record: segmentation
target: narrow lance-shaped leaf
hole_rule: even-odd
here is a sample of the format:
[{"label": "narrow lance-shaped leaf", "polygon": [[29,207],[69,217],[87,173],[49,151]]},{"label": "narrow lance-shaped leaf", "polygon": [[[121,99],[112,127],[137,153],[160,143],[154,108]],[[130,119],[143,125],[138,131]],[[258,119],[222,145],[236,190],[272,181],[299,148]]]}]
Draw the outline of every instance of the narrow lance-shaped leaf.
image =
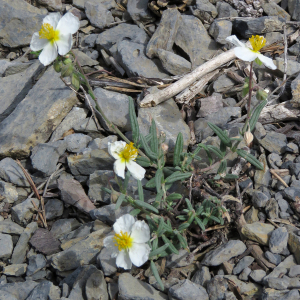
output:
[{"label": "narrow lance-shaped leaf", "polygon": [[158,142],[156,126],[154,119],[152,119],[152,123],[150,129],[151,138],[150,143],[151,150],[156,154],[158,154]]},{"label": "narrow lance-shaped leaf", "polygon": [[179,252],[174,246],[168,238],[164,235],[162,235],[162,237],[163,241],[167,244],[169,244],[168,246],[170,250],[174,253],[178,255],[179,253]]},{"label": "narrow lance-shaped leaf", "polygon": [[139,140],[139,127],[138,122],[136,116],[134,103],[132,98],[129,95],[129,114],[131,126],[133,139],[134,142],[137,146],[137,144]]},{"label": "narrow lance-shaped leaf", "polygon": [[161,254],[163,252],[168,248],[169,244],[166,244],[150,252],[149,257],[150,258],[154,257]]},{"label": "narrow lance-shaped leaf", "polygon": [[164,286],[160,277],[157,269],[154,262],[151,259],[150,268],[151,266],[151,270],[157,282],[160,286],[163,292],[164,289]]},{"label": "narrow lance-shaped leaf", "polygon": [[252,164],[252,165],[261,170],[264,170],[264,167],[261,162],[256,159],[255,157],[244,150],[240,149],[236,149],[238,150],[236,151],[238,155],[239,155],[245,159]]},{"label": "narrow lance-shaped leaf", "polygon": [[179,166],[180,162],[180,156],[183,151],[183,136],[181,132],[178,133],[177,137],[174,150],[173,163],[174,167]]},{"label": "narrow lance-shaped leaf", "polygon": [[183,180],[188,178],[193,174],[191,173],[182,173],[179,171],[178,171],[174,173],[165,179],[165,182],[168,183],[172,183],[179,180]]},{"label": "narrow lance-shaped leaf", "polygon": [[224,144],[229,147],[231,146],[231,142],[229,137],[226,132],[222,130],[216,125],[209,122],[208,121],[208,126],[213,130]]},{"label": "narrow lance-shaped leaf", "polygon": [[261,112],[263,108],[264,108],[268,101],[266,100],[262,101],[256,106],[256,107],[251,115],[249,123],[251,133],[253,131],[255,127]]},{"label": "narrow lance-shaped leaf", "polygon": [[156,172],[155,177],[155,181],[157,193],[159,193],[160,192],[162,187],[163,173],[161,169],[158,169]]},{"label": "narrow lance-shaped leaf", "polygon": [[158,210],[151,205],[145,202],[139,200],[135,200],[134,203],[139,206],[143,208],[147,209],[154,212],[158,214],[159,212]]},{"label": "narrow lance-shaped leaf", "polygon": [[138,180],[137,183],[138,186],[138,190],[139,200],[144,202],[144,196],[142,184],[140,180]]},{"label": "narrow lance-shaped leaf", "polygon": [[120,196],[119,196],[115,206],[115,210],[116,210],[120,207],[122,203],[125,199],[126,196],[124,194],[120,194]]},{"label": "narrow lance-shaped leaf", "polygon": [[157,154],[154,153],[150,148],[148,144],[145,139],[145,137],[141,134],[140,133],[140,138],[142,146],[143,147],[145,151],[147,156],[151,159],[152,159],[156,160],[157,158]]}]

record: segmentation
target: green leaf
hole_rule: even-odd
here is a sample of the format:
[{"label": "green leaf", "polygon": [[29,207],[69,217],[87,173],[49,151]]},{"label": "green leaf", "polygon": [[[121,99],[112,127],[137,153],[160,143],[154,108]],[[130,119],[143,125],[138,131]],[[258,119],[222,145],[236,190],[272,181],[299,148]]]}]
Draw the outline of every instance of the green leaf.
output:
[{"label": "green leaf", "polygon": [[140,180],[137,180],[138,191],[139,199],[139,200],[144,202],[144,196],[142,184]]},{"label": "green leaf", "polygon": [[190,201],[188,200],[190,199],[185,198],[186,203],[189,210],[192,211],[193,209],[193,207]]},{"label": "green leaf", "polygon": [[148,159],[150,158],[138,156],[136,159],[136,161],[140,166],[145,167],[150,167],[151,163],[152,162]]},{"label": "green leaf", "polygon": [[152,178],[146,183],[145,187],[150,188],[155,188],[156,186],[155,180],[156,180],[154,176],[153,178]]},{"label": "green leaf", "polygon": [[155,181],[157,193],[159,193],[161,191],[163,179],[164,179],[163,177],[163,173],[161,169],[158,169],[156,172],[155,177]]},{"label": "green leaf", "polygon": [[248,84],[244,84],[241,96],[244,98],[249,92],[249,85]]},{"label": "green leaf", "polygon": [[218,126],[209,122],[208,121],[208,126],[213,130],[220,139],[226,146],[231,147],[231,142],[229,137],[227,133],[219,128]]},{"label": "green leaf", "polygon": [[116,210],[120,207],[122,203],[125,199],[126,196],[124,194],[120,194],[120,196],[119,196],[115,206],[115,210]]},{"label": "green leaf", "polygon": [[158,238],[155,238],[152,243],[152,251],[157,249],[158,247]]},{"label": "green leaf", "polygon": [[210,217],[211,221],[212,220],[216,222],[216,223],[220,223],[220,222],[219,218],[216,217],[212,215]]},{"label": "green leaf", "polygon": [[110,194],[113,192],[111,190],[105,187],[101,187],[101,191],[102,189],[103,191],[109,193]]},{"label": "green leaf", "polygon": [[195,217],[195,220],[199,227],[204,231],[205,231],[205,226],[203,222],[197,217]]},{"label": "green leaf", "polygon": [[145,202],[139,200],[135,200],[134,203],[139,206],[143,208],[147,209],[153,212],[158,214],[159,212],[158,210],[151,205]]},{"label": "green leaf", "polygon": [[255,157],[244,150],[240,149],[236,149],[238,150],[236,151],[238,155],[239,155],[245,159],[252,164],[252,165],[261,170],[264,170],[264,167],[261,162],[256,159]]},{"label": "green leaf", "polygon": [[267,100],[263,100],[256,106],[252,114],[251,115],[249,123],[251,133],[253,131],[255,127],[259,117],[262,110],[268,102]]},{"label": "green leaf", "polygon": [[194,157],[195,160],[201,161],[202,159],[202,158],[196,155]]},{"label": "green leaf", "polygon": [[167,199],[165,200],[169,201],[178,200],[182,198],[182,195],[178,193],[173,193],[171,194],[165,198]]},{"label": "green leaf", "polygon": [[187,249],[188,245],[186,239],[178,232],[176,232],[176,235],[180,243],[181,247],[185,249],[186,247]]},{"label": "green leaf", "polygon": [[181,215],[177,216],[176,218],[182,221],[186,221],[187,220],[187,216]]},{"label": "green leaf", "polygon": [[209,145],[207,145],[208,150],[213,152],[214,153],[220,158],[222,159],[224,157],[224,153],[222,153],[220,149],[215,146]]},{"label": "green leaf", "polygon": [[160,277],[157,269],[155,264],[151,259],[150,268],[151,266],[151,270],[157,282],[160,286],[163,292],[164,289],[164,286],[162,281]]},{"label": "green leaf", "polygon": [[72,74],[74,70],[74,66],[71,64],[66,64],[68,65],[64,65],[62,66],[61,75],[63,78],[66,77],[72,76],[70,75]]},{"label": "green leaf", "polygon": [[162,235],[162,238],[165,243],[165,244],[169,244],[168,246],[171,251],[172,252],[178,255],[179,253],[178,251],[168,238],[164,235]]},{"label": "green leaf", "polygon": [[257,101],[258,100],[267,100],[268,96],[268,93],[265,91],[261,89],[259,89],[256,94]]},{"label": "green leaf", "polygon": [[159,224],[157,231],[157,236],[161,236],[166,230],[165,227],[164,220],[161,216]]},{"label": "green leaf", "polygon": [[135,111],[134,101],[133,101],[132,97],[129,96],[129,114],[131,127],[133,140],[136,146],[139,140],[139,127]]},{"label": "green leaf", "polygon": [[227,161],[228,160],[222,160],[218,169],[217,173],[219,174],[223,174],[225,173],[226,175]]},{"label": "green leaf", "polygon": [[158,154],[158,142],[156,126],[154,119],[152,119],[152,123],[150,129],[151,138],[150,143],[151,150],[156,154]]},{"label": "green leaf", "polygon": [[43,50],[38,50],[40,51],[31,51],[30,54],[34,56],[36,58],[39,56],[42,51]]},{"label": "green leaf", "polygon": [[173,162],[173,166],[175,167],[180,165],[180,156],[183,151],[183,136],[181,132],[178,133],[177,137],[174,150]]},{"label": "green leaf", "polygon": [[125,175],[125,177],[123,185],[125,190],[127,190],[128,185],[131,174],[130,171],[127,171]]},{"label": "green leaf", "polygon": [[256,63],[260,66],[263,64],[259,59],[258,57],[254,60],[255,62]]},{"label": "green leaf", "polygon": [[176,171],[178,172],[175,172],[164,180],[166,181],[164,182],[169,183],[174,183],[175,181],[182,180],[189,178],[192,174],[193,173],[181,173],[180,171]]},{"label": "green leaf", "polygon": [[190,226],[190,224],[186,222],[186,223],[181,224],[178,228],[178,231],[182,231],[186,229]]},{"label": "green leaf", "polygon": [[73,87],[76,91],[78,91],[80,87],[80,81],[79,77],[76,73],[72,73],[71,78],[71,83]]},{"label": "green leaf", "polygon": [[134,216],[138,215],[141,211],[140,209],[135,209],[131,211],[130,214],[130,215]]},{"label": "green leaf", "polygon": [[230,174],[226,174],[226,176],[222,179],[233,180],[237,179],[240,177],[238,175]]},{"label": "green leaf", "polygon": [[168,248],[169,244],[166,244],[150,252],[149,257],[149,259],[156,256],[161,254],[163,252]]},{"label": "green leaf", "polygon": [[157,154],[154,153],[150,148],[148,144],[145,139],[145,138],[141,133],[140,135],[140,139],[142,146],[143,147],[145,151],[147,156],[151,159],[152,159],[156,160],[157,158]]},{"label": "green leaf", "polygon": [[164,193],[162,189],[159,193],[158,192],[155,198],[155,202],[156,202],[160,203],[164,195]]}]

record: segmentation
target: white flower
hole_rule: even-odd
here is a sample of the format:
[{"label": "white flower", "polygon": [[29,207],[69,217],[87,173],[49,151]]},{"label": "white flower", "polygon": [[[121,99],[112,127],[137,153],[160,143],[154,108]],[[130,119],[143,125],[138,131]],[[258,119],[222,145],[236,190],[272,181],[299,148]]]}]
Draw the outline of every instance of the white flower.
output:
[{"label": "white flower", "polygon": [[127,214],[117,219],[113,227],[115,234],[114,236],[109,236],[104,239],[104,246],[111,250],[111,257],[116,257],[116,266],[126,269],[131,269],[133,263],[137,268],[144,264],[148,259],[151,248],[145,243],[150,240],[150,230],[148,225],[143,221],[135,221],[134,217],[129,214]]},{"label": "white flower", "polygon": [[139,165],[134,161],[138,154],[138,150],[134,147],[133,143],[127,144],[123,141],[117,141],[113,143],[108,143],[108,148],[109,154],[115,158],[116,160],[114,164],[114,171],[119,177],[125,178],[125,167],[127,167],[133,177],[138,180],[142,180],[146,172],[144,168]]},{"label": "white flower", "polygon": [[53,13],[46,16],[43,20],[43,24],[40,31],[33,34],[30,45],[31,50],[36,51],[43,50],[39,56],[39,59],[42,64],[46,66],[52,63],[56,58],[58,54],[63,55],[67,54],[71,50],[72,46],[72,35],[79,29],[80,23],[78,18],[71,13],[67,13],[61,18],[60,13]]},{"label": "white flower", "polygon": [[256,35],[249,38],[249,41],[252,47],[252,49],[248,48],[245,44],[239,41],[235,35],[234,35],[227,37],[225,40],[237,46],[234,50],[236,56],[241,60],[251,62],[255,60],[258,64],[262,64],[259,62],[261,62],[267,67],[273,70],[277,69],[276,68],[275,64],[274,64],[272,59],[265,56],[260,53],[259,50],[264,47],[266,43],[266,39],[264,37]]}]

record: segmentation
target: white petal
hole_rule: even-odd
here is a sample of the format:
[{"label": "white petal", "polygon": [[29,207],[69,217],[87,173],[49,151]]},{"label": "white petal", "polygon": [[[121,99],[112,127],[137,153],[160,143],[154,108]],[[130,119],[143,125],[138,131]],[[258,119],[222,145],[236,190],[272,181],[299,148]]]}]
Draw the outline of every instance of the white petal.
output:
[{"label": "white petal", "polygon": [[124,179],[125,179],[125,162],[123,162],[119,159],[117,159],[114,163],[114,171],[116,175]]},{"label": "white petal", "polygon": [[68,53],[71,50],[72,46],[72,36],[71,34],[65,35],[60,34],[59,39],[56,43],[58,48],[58,52],[60,55],[64,55]]},{"label": "white petal", "polygon": [[57,29],[61,32],[60,33],[65,35],[69,34],[73,34],[77,32],[80,26],[80,22],[78,18],[71,13],[66,13],[60,20],[57,25]]},{"label": "white petal", "polygon": [[248,61],[249,62],[254,61],[257,57],[258,56],[257,53],[254,52],[249,49],[250,48],[244,47],[237,47],[235,48],[234,49],[235,55],[240,59],[244,61]]},{"label": "white petal", "polygon": [[122,141],[117,141],[112,143],[108,142],[108,153],[116,159],[120,158],[119,157],[119,153],[123,150],[126,145],[126,142]]},{"label": "white petal", "polygon": [[50,13],[50,14],[46,16],[43,20],[43,24],[48,23],[54,28],[52,29],[56,29],[57,26],[61,17],[60,13]]},{"label": "white petal", "polygon": [[272,59],[265,56],[261,54],[258,54],[258,59],[267,67],[273,70],[275,70],[277,68],[275,64],[274,64]]},{"label": "white petal", "polygon": [[34,51],[38,51],[42,49],[47,45],[49,41],[46,39],[40,39],[39,37],[39,33],[37,32],[35,32],[32,37],[30,45],[31,50]]},{"label": "white petal", "polygon": [[103,241],[103,243],[104,247],[109,248],[109,249],[111,252],[111,257],[116,257],[118,255],[119,251],[117,246],[115,246],[115,241],[113,239],[114,236],[110,236],[106,237]]},{"label": "white petal", "polygon": [[146,170],[135,162],[133,161],[128,161],[130,162],[126,163],[126,166],[130,172],[133,177],[138,180],[142,180],[144,178]]},{"label": "white petal", "polygon": [[129,256],[131,261],[135,266],[139,267],[144,264],[148,260],[150,251],[151,250],[148,244],[136,244],[134,243],[132,247],[129,250]]},{"label": "white petal", "polygon": [[133,242],[136,243],[145,243],[150,240],[150,229],[148,225],[143,221],[136,221],[132,227],[131,236],[133,238]]},{"label": "white petal", "polygon": [[133,226],[135,222],[135,220],[133,216],[129,214],[126,214],[117,219],[113,226],[114,231],[118,234],[120,234],[121,230],[124,234],[126,232],[130,234]]},{"label": "white petal", "polygon": [[57,55],[57,51],[55,43],[53,43],[49,42],[44,48],[40,55],[39,54],[39,59],[41,63],[45,66],[49,65],[50,64],[56,59]]},{"label": "white petal", "polygon": [[239,39],[235,36],[237,35],[234,35],[227,37],[226,40],[227,41],[233,44],[238,47],[246,47],[245,44],[238,40]]},{"label": "white petal", "polygon": [[132,265],[132,263],[130,259],[129,255],[127,251],[120,251],[116,259],[116,263],[117,267],[120,267],[126,269],[131,269]]}]

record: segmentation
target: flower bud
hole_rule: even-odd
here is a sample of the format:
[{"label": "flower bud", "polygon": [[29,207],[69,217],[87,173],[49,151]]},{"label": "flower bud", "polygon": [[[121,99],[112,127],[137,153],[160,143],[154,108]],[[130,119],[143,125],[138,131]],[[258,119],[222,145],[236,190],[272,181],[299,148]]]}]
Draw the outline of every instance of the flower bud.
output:
[{"label": "flower bud", "polygon": [[73,65],[71,64],[67,64],[69,65],[65,65],[62,67],[61,74],[62,77],[67,77],[71,75],[73,71]]},{"label": "flower bud", "polygon": [[253,134],[248,130],[249,131],[245,132],[244,137],[245,142],[248,147],[249,147],[249,146],[253,140]]},{"label": "flower bud", "polygon": [[62,62],[57,60],[55,60],[55,62],[53,64],[54,69],[57,73],[61,72],[62,66]]},{"label": "flower bud", "polygon": [[164,154],[167,154],[169,147],[166,143],[163,143],[161,146],[162,149]]},{"label": "flower bud", "polygon": [[73,61],[69,58],[65,58],[67,59],[63,59],[65,60],[63,61],[65,65],[73,63],[71,62]]},{"label": "flower bud", "polygon": [[113,190],[110,196],[111,199],[111,203],[115,204],[117,201],[120,195],[120,193],[115,191],[116,190]]}]

